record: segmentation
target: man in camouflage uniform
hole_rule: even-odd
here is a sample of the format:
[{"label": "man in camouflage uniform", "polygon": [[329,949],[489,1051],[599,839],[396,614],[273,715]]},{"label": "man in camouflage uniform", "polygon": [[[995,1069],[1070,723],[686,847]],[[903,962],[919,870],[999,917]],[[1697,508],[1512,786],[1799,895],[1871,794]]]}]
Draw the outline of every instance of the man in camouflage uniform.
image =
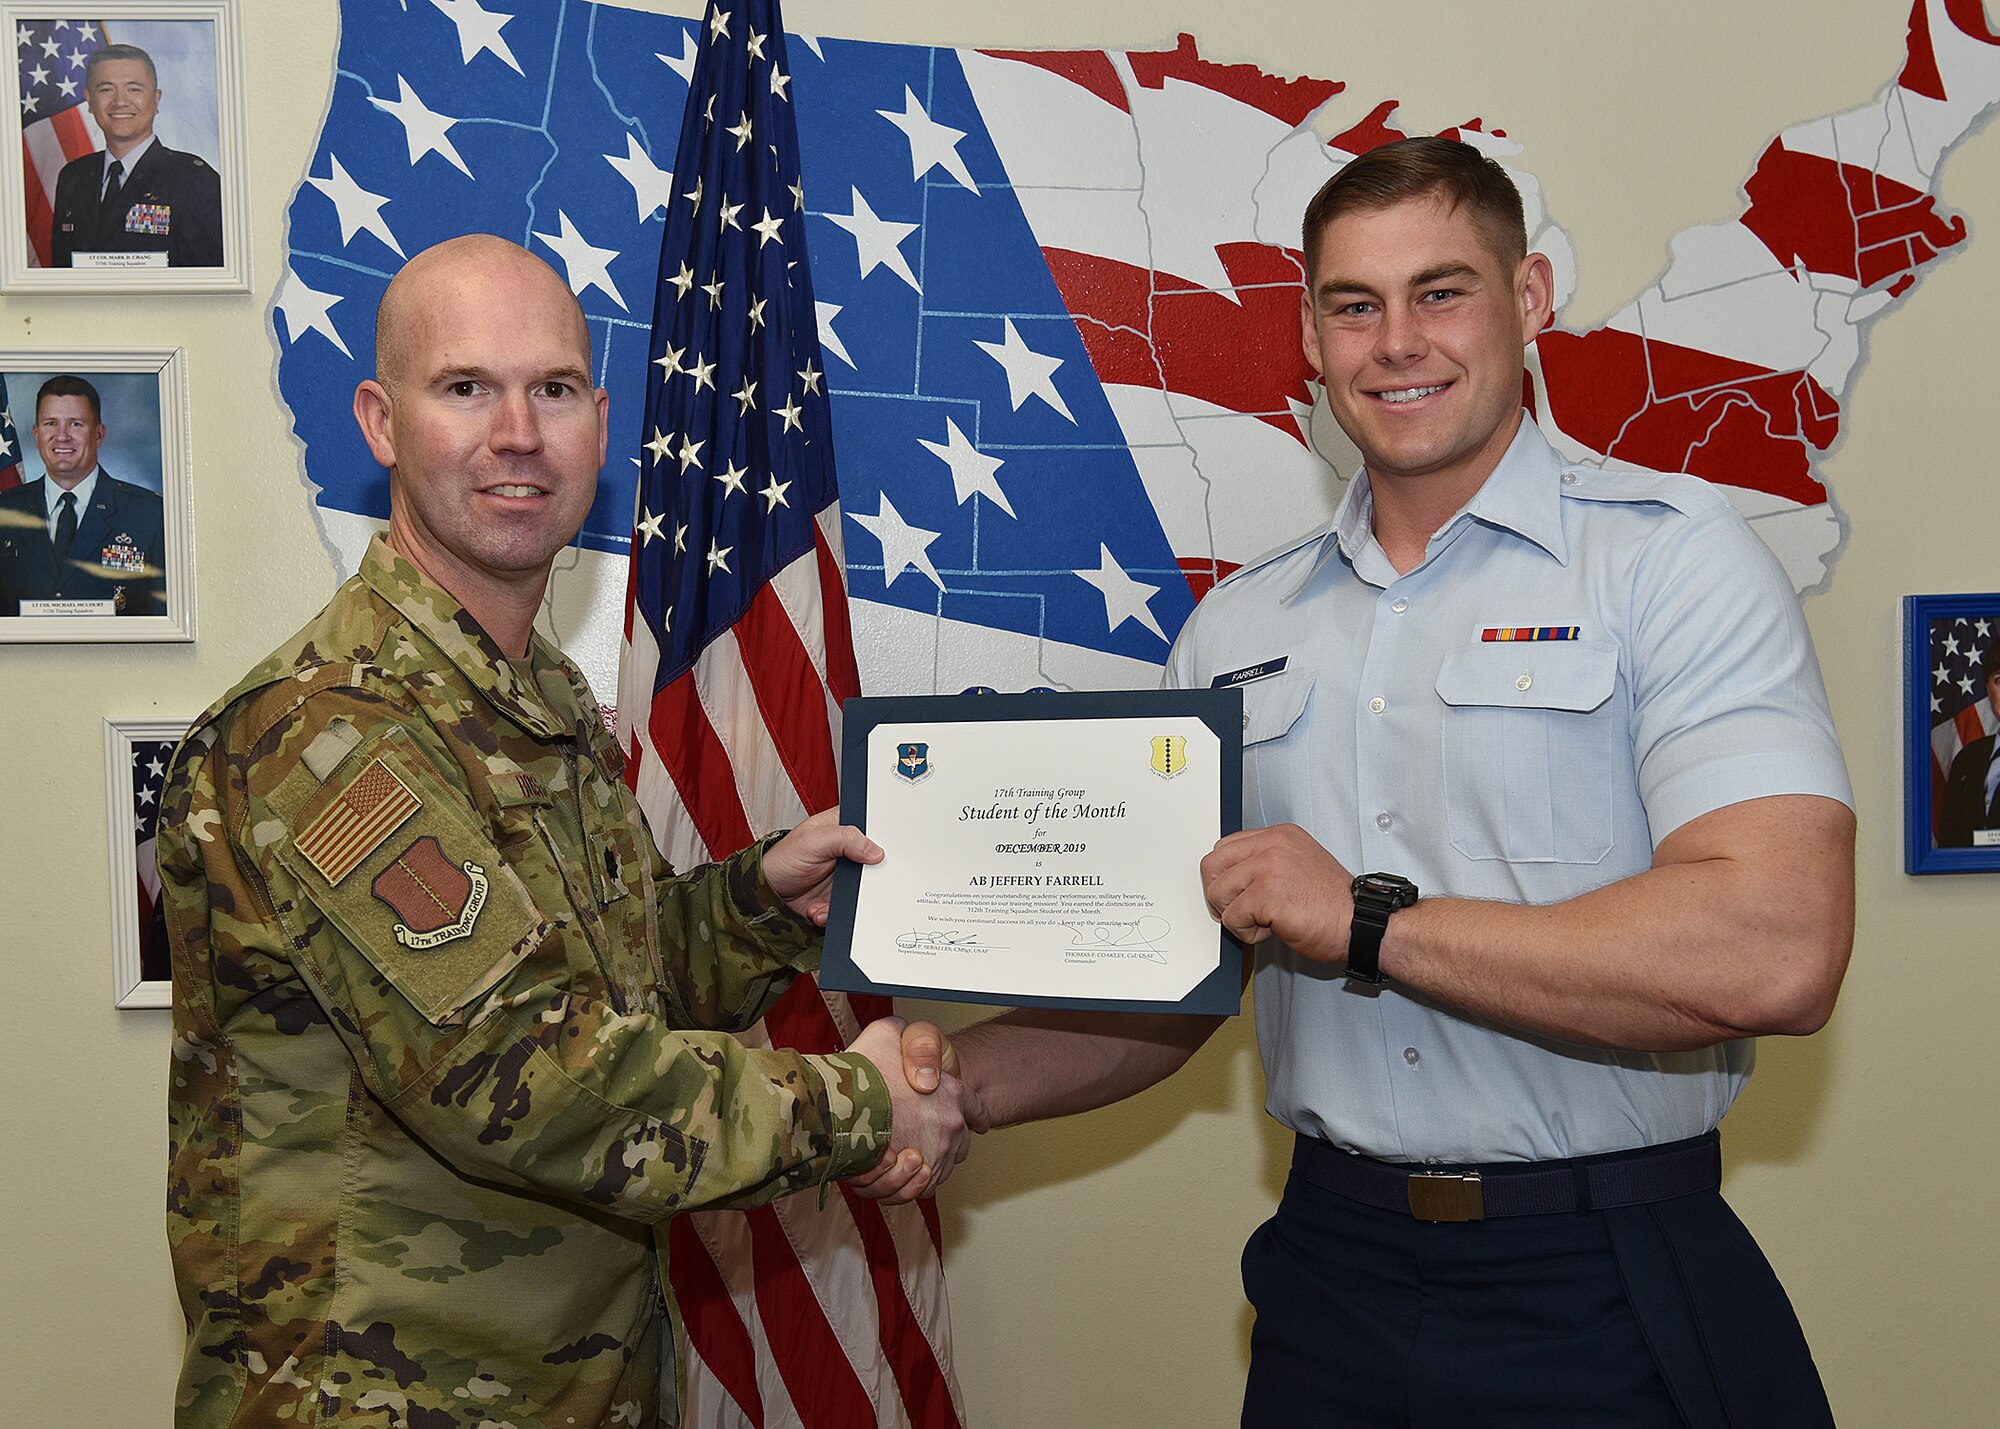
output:
[{"label": "man in camouflage uniform", "polygon": [[471,237],[419,254],[391,284],[378,321],[378,378],[356,392],[357,420],[391,477],[391,524],[329,607],[198,720],[175,761],[160,844],[175,982],[168,1231],[189,1337],[176,1401],[179,1426],[327,1423],[425,1428],[673,1423],[675,1405],[662,1392],[664,1218],[696,1207],[743,1206],[874,1169],[877,1188],[920,1186],[964,1155],[963,1109],[954,1097],[915,1098],[903,1080],[894,1023],[875,1023],[846,1054],[750,1051],[719,1030],[750,1025],[799,969],[814,965],[833,862],[881,857],[861,834],[823,814],[730,860],[676,878],[655,853],[590,690],[532,624],[554,555],[577,531],[603,459],[605,395],[591,388],[588,330],[570,292],[540,260],[497,239]]}]

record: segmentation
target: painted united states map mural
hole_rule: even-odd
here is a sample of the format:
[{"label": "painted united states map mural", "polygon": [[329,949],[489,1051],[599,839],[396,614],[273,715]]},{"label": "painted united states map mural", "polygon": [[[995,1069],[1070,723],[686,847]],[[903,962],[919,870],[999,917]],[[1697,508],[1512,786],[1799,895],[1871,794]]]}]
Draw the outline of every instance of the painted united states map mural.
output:
[{"label": "painted united states map mural", "polygon": [[[1329,418],[1297,348],[1298,218],[1309,195],[1349,156],[1399,134],[1390,97],[1359,122],[1343,82],[1207,62],[1194,38],[1148,51],[985,51],[793,36],[788,46],[804,156],[803,197],[833,412],[858,653],[869,692],[1148,684],[1199,594],[1236,566],[1325,522],[1358,458]],[[571,1],[343,0],[338,73],[316,153],[289,209],[289,261],[272,312],[280,376],[328,542],[347,571],[387,506],[387,483],[354,432],[349,395],[372,368],[372,310],[405,255],[476,228],[512,237],[551,260],[583,301],[612,408],[613,457],[566,582],[593,593],[566,612],[560,633],[608,699],[614,683],[652,309],[664,206],[688,200],[665,167],[672,163],[699,22]],[[1800,122],[1746,158],[1742,215],[1672,235],[1661,277],[1595,330],[1550,329],[1531,355],[1529,403],[1557,448],[1583,461],[1692,472],[1723,486],[1806,592],[1832,579],[1845,528],[1817,465],[1836,443],[1871,325],[1908,299],[1927,268],[1969,237],[1938,197],[1945,159],[2000,100],[2000,45],[1977,0],[1917,0],[1903,56],[1885,56],[1885,88],[1852,111]],[[1505,131],[1469,119],[1454,132],[1511,168],[1526,196],[1532,243],[1554,260],[1559,302],[1573,290],[1577,257]]]}]

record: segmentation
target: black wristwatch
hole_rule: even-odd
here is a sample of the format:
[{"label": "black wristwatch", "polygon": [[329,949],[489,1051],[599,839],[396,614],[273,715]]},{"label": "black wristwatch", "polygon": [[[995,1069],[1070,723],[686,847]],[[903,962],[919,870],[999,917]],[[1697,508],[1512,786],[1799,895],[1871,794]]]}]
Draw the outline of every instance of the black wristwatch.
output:
[{"label": "black wristwatch", "polygon": [[1418,885],[1398,875],[1377,872],[1360,875],[1352,882],[1353,913],[1346,975],[1350,981],[1374,985],[1383,981],[1379,966],[1380,946],[1392,914],[1415,903],[1419,897]]}]

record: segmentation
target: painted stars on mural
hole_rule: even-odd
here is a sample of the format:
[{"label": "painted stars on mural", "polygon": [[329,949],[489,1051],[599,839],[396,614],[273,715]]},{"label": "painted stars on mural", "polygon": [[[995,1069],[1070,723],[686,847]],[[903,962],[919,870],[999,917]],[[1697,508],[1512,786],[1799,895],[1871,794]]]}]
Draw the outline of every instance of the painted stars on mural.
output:
[{"label": "painted stars on mural", "polygon": [[[999,52],[793,37],[790,69],[766,81],[797,107],[805,216],[858,629],[915,629],[875,613],[890,608],[951,623],[954,649],[1071,650],[1077,679],[1142,683],[1202,591],[1237,565],[1324,522],[1351,467],[1289,332],[1297,304],[1296,214],[1345,156],[1399,135],[1393,99],[1333,134],[1339,82],[1209,62],[1187,36],[1169,49]],[[636,480],[646,459],[645,295],[677,274],[656,272],[662,218],[692,183],[671,171],[699,22],[574,1],[405,0],[400,10],[350,3],[328,121],[290,213],[290,261],[275,304],[281,378],[330,538],[352,566],[387,484],[354,435],[345,396],[369,368],[372,307],[404,255],[468,229],[503,233],[549,258],[583,302],[612,404],[613,458],[579,544],[616,555],[630,549]],[[1953,0],[1921,0],[1894,84],[1850,111],[1745,140],[1747,206],[1741,218],[1676,234],[1662,279],[1594,331],[1544,333],[1531,363],[1537,420],[1575,460],[1693,471],[1725,489],[1805,591],[1827,581],[1845,528],[1815,468],[1839,437],[1867,326],[1912,294],[1923,270],[1968,237],[1937,200],[1944,158],[2000,97],[2000,43]],[[1512,169],[1566,292],[1577,263],[1529,171]],[[1512,165],[1522,147],[1471,120],[1452,132]]]}]

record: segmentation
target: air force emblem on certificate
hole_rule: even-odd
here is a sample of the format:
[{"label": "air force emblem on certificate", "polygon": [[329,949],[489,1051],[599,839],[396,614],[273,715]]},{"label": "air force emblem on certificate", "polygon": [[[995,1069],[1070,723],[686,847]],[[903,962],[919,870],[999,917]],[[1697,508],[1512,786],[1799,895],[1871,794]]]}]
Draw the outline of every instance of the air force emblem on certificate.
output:
[{"label": "air force emblem on certificate", "polygon": [[932,771],[928,756],[928,744],[923,742],[904,742],[897,745],[896,774],[909,783],[918,782],[928,777]]},{"label": "air force emblem on certificate", "polygon": [[1150,766],[1155,773],[1164,779],[1173,779],[1185,771],[1187,761],[1185,737],[1176,735],[1162,735],[1151,738],[1151,759]]}]

